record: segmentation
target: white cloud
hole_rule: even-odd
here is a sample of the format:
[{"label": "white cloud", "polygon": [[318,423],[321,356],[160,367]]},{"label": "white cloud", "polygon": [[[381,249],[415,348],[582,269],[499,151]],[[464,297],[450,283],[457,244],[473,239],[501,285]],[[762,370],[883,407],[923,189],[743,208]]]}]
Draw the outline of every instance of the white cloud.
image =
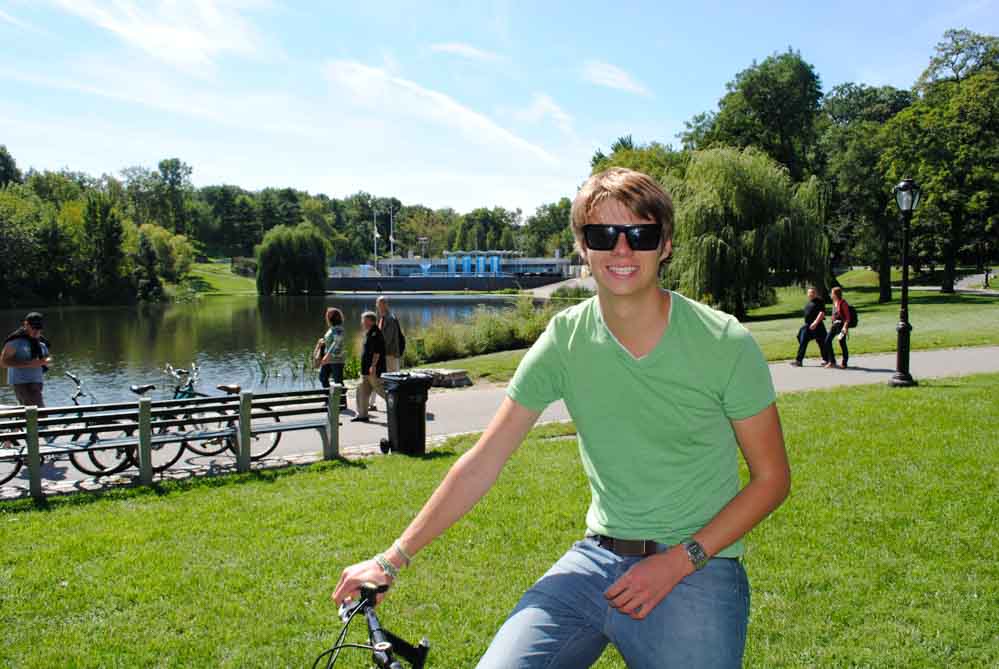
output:
[{"label": "white cloud", "polygon": [[537,123],[542,121],[550,116],[554,123],[567,135],[573,136],[573,118],[563,110],[549,95],[542,93],[537,93],[530,106],[525,109],[514,112],[514,117],[522,122]]},{"label": "white cloud", "polygon": [[6,22],[23,29],[28,30],[32,30],[31,26],[24,22],[14,17],[0,9],[0,21]]},{"label": "white cloud", "polygon": [[650,91],[627,72],[613,65],[593,60],[585,62],[582,74],[585,80],[597,85],[611,88],[645,96],[651,96]]},{"label": "white cloud", "polygon": [[503,128],[487,117],[463,105],[444,93],[422,87],[414,82],[392,75],[383,69],[372,67],[353,61],[337,60],[326,65],[326,76],[343,100],[376,111],[380,114],[393,114],[429,122],[439,127],[458,132],[467,140],[480,145],[505,152],[512,150],[521,155],[528,155],[552,165],[558,162],[549,152]]},{"label": "white cloud", "polygon": [[448,53],[456,55],[472,60],[476,60],[488,62],[499,62],[502,58],[498,54],[480,49],[468,44],[451,42],[453,43],[440,43],[431,45],[430,49],[435,52],[442,53]]},{"label": "white cloud", "polygon": [[160,0],[151,6],[131,0],[118,0],[109,4],[88,0],[54,0],[58,6],[114,34],[127,43],[150,54],[155,58],[193,73],[202,74],[214,68],[216,58],[223,54],[232,53],[244,56],[257,56],[261,50],[261,36],[241,14],[244,7],[239,4],[222,0]]}]

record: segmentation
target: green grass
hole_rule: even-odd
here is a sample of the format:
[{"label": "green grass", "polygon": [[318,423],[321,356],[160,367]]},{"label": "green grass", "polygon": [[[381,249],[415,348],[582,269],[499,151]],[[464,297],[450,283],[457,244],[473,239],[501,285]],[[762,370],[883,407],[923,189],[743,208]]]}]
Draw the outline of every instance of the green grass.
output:
[{"label": "green grass", "polygon": [[[56,499],[40,510],[27,501],[0,504],[0,667],[303,667],[331,643],[340,626],[328,598],[342,567],[383,549],[399,533],[473,437],[458,438],[423,459],[392,457],[168,484],[155,488]],[[877,386],[787,395],[779,400],[793,471],[793,491],[787,503],[750,535],[745,562],[754,588],[746,667],[995,667],[999,661],[999,540],[994,528],[994,493],[999,485],[999,412],[994,411],[999,374],[933,381],[905,390]],[[386,627],[413,641],[426,633],[432,643],[430,667],[471,667],[519,596],[582,532],[588,494],[569,424],[539,427],[511,460],[493,491],[463,520],[418,556],[379,611]],[[596,666],[621,668],[625,665],[611,649]],[[345,655],[344,667],[368,667],[361,653]],[[356,623],[352,639],[360,640],[362,625]]]},{"label": "green grass", "polygon": [[187,276],[180,285],[170,287],[179,295],[186,294],[257,294],[256,280],[231,273],[228,263],[195,263]]},{"label": "green grass", "polygon": [[[913,351],[955,347],[999,344],[999,297],[959,294],[948,295],[930,291],[910,291],[909,320],[912,325],[911,344]],[[859,325],[851,334],[849,344],[851,355],[891,352],[896,350],[900,294],[898,290],[893,291],[894,302],[878,304],[877,274],[867,270],[855,270],[839,276],[846,299],[859,310]],[[797,348],[796,333],[802,322],[802,308],[806,300],[803,289],[796,287],[778,288],[778,303],[751,311],[745,324],[753,334],[769,361],[789,360],[795,356]],[[490,381],[505,381],[510,379],[526,348],[502,353],[455,360],[440,364],[447,367],[467,369],[473,378],[484,378]],[[818,348],[812,343],[808,354],[818,357]]]}]

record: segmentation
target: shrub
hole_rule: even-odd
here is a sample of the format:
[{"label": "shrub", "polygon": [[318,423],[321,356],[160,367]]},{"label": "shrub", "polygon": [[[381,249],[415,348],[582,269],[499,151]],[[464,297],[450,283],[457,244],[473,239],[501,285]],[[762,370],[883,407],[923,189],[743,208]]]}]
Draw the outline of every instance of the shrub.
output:
[{"label": "shrub", "polygon": [[459,345],[459,341],[456,331],[463,327],[446,320],[440,319],[432,322],[430,326],[422,332],[423,348],[426,362],[446,360],[463,357],[465,350]]},{"label": "shrub", "polygon": [[499,312],[483,307],[479,307],[471,318],[467,332],[466,348],[469,354],[475,355],[497,351],[507,350],[514,347],[517,343],[516,326],[515,320],[510,318],[509,309]]}]

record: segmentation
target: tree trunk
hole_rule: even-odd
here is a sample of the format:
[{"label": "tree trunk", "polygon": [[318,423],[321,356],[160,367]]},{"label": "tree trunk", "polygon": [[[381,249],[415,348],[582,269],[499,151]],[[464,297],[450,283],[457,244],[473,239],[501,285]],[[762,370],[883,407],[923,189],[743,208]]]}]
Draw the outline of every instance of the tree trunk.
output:
[{"label": "tree trunk", "polygon": [[886,303],[892,301],[891,274],[890,235],[889,230],[883,226],[881,228],[881,243],[878,260],[879,288],[879,303]]},{"label": "tree trunk", "polygon": [[963,214],[959,211],[953,211],[951,217],[950,234],[944,245],[944,270],[941,288],[941,293],[954,293],[954,286],[956,271],[957,252],[961,244],[961,231],[963,227]]}]

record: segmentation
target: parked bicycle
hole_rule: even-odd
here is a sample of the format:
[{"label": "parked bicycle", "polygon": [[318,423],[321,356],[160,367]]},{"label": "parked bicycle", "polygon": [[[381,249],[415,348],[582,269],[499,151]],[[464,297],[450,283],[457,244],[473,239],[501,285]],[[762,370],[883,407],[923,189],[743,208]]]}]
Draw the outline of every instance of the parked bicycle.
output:
[{"label": "parked bicycle", "polygon": [[[224,432],[229,428],[238,427],[238,405],[234,405],[232,409],[190,413],[185,416],[194,419],[193,430],[203,433]],[[196,390],[200,377],[200,368],[192,361],[190,370],[173,368],[168,362],[165,372],[177,379],[173,399],[187,399],[212,396]],[[228,434],[207,439],[192,439],[186,443],[187,448],[197,454],[208,456],[218,455],[227,450],[234,456],[238,454],[238,444],[236,439]],[[250,459],[255,461],[267,456],[276,448],[281,439],[282,432],[271,432],[258,435],[251,435],[250,444]],[[268,407],[264,406],[254,410],[250,420],[276,422],[280,422],[280,418]],[[239,395],[242,386],[235,384],[220,384],[215,387],[229,395]]]},{"label": "parked bicycle", "polygon": [[[376,596],[388,590],[388,585],[377,586],[372,583],[365,583],[360,590],[360,598],[355,601],[346,602],[339,608],[339,617],[344,624],[334,645],[316,658],[312,669],[316,669],[325,658],[325,669],[331,669],[335,664],[342,649],[351,648],[371,651],[372,660],[378,669],[404,669],[396,657],[403,659],[414,669],[423,669],[429,649],[429,641],[424,637],[416,647],[382,627],[375,613]],[[364,616],[368,629],[368,644],[345,643],[345,640],[350,623],[356,615]]]},{"label": "parked bicycle", "polygon": [[[92,476],[105,476],[118,473],[131,466],[138,467],[138,447],[133,443],[135,431],[134,422],[124,421],[113,413],[85,416],[81,414],[82,425],[80,431],[72,437],[72,443],[80,449],[70,453],[71,462],[79,471]],[[185,449],[184,441],[171,441],[161,442],[154,439],[150,448],[151,469],[157,473],[166,470],[180,459]],[[67,371],[64,375],[77,385],[70,399],[79,407],[81,398],[89,397],[92,404],[96,402],[96,397],[85,390],[81,378]],[[165,435],[175,428],[155,423],[177,418],[171,415],[159,415],[154,418],[152,427],[153,435]],[[156,387],[151,384],[130,386],[130,390],[140,395]],[[118,430],[113,427],[124,422],[125,426]]]}]

